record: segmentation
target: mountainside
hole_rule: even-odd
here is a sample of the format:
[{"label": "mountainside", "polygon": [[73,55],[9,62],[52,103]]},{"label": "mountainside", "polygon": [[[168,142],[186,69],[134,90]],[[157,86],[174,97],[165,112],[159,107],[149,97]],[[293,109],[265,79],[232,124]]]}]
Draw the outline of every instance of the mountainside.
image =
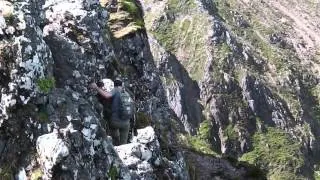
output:
[{"label": "mountainside", "polygon": [[[282,179],[320,179],[320,2],[295,0],[288,1],[210,0],[121,0],[115,1],[99,0],[2,0],[0,7],[0,179]],[[137,108],[135,128],[139,130],[130,143],[117,147],[113,146],[103,110],[89,84],[104,78],[114,78],[120,76],[124,79],[126,88],[133,94]]]},{"label": "mountainside", "polygon": [[[163,1],[146,1],[144,3],[146,28],[154,46],[153,52],[155,60],[161,64],[163,75],[164,83],[168,90],[168,100],[179,101],[186,108],[181,111],[175,111],[189,131],[199,128],[199,119],[193,117],[200,113],[195,111],[199,105],[195,103],[187,102],[194,98],[203,108],[204,116],[197,136],[208,143],[210,148],[220,154],[228,156],[254,164],[266,171],[268,179],[289,179],[304,178],[311,179],[318,175],[319,155],[319,61],[319,2],[311,1],[304,2],[300,1],[203,1],[177,1],[173,0]],[[184,80],[188,76],[188,81],[179,79],[180,73],[173,64],[178,64],[184,71]],[[209,127],[206,135],[201,134],[201,125]],[[191,139],[190,146],[199,150],[198,144]],[[159,55],[163,51],[170,55]],[[181,89],[174,93],[173,88]],[[189,85],[193,80],[194,88]],[[161,45],[165,50],[156,47]],[[180,104],[176,102],[171,104]]]}]

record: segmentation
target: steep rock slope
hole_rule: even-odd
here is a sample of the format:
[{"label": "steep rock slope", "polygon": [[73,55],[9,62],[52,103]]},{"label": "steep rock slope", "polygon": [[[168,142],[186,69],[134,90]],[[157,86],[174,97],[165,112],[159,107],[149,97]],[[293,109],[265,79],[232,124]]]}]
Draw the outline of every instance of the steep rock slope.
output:
[{"label": "steep rock slope", "polygon": [[8,1],[7,4],[13,7],[12,13],[4,17],[5,21],[2,25],[1,44],[1,90],[0,159],[0,175],[2,179],[26,179],[27,177],[36,179],[40,177],[47,179],[93,179],[111,177],[113,171],[118,171],[120,176],[127,179],[131,177],[129,172],[124,166],[114,150],[111,140],[107,138],[106,133],[100,122],[101,116],[92,104],[94,100],[87,88],[89,82],[93,80],[93,73],[106,74],[107,64],[114,56],[110,41],[105,37],[104,28],[106,22],[107,12],[101,8],[97,1]]},{"label": "steep rock slope", "polygon": [[[186,137],[192,140],[187,142],[188,146],[203,151],[198,147],[201,141],[210,142],[210,148],[218,153],[240,159],[258,165],[268,173],[268,177],[272,179],[283,178],[291,179],[298,178],[314,178],[319,162],[319,63],[319,28],[315,22],[319,22],[318,3],[314,1],[266,1],[203,1],[191,0],[177,1],[173,0],[159,1],[144,0],[142,4],[144,8],[146,26],[151,43],[162,45],[152,49],[156,61],[163,65],[158,68],[162,71],[163,81],[167,90],[188,88],[190,83],[181,81],[177,77],[178,71],[171,72],[170,62],[174,61],[179,63],[184,70],[186,78],[194,80],[198,83],[186,95],[179,92],[167,94],[168,99],[172,99],[177,106],[171,107],[185,125],[186,130],[197,129],[199,120],[191,118],[185,119],[178,115],[184,113],[187,117],[189,112],[185,108],[181,112],[174,110],[195,97],[192,92],[197,92],[200,87],[200,102],[203,107],[203,121],[196,136]],[[209,129],[204,135],[201,126]],[[199,105],[187,104],[196,109]],[[180,82],[179,85],[165,82]],[[192,112],[195,116],[202,117],[196,112]]]},{"label": "steep rock slope", "polygon": [[[0,176],[5,179],[36,179],[40,177],[47,179],[131,179],[209,179],[264,179],[263,172],[239,160],[257,165],[273,179],[313,178],[318,173],[319,155],[319,49],[317,3],[295,1],[291,3],[272,1],[208,1],[182,0],[142,1],[120,0],[115,7],[104,8],[108,1],[86,0],[42,0],[38,1],[18,0],[14,1],[1,1],[0,36]],[[137,128],[146,128],[153,133],[149,143],[139,133],[133,143],[114,149],[101,113],[102,108],[88,87],[88,83],[104,78],[122,76],[128,89],[134,96],[137,103]],[[128,162],[128,157],[136,162]]]}]

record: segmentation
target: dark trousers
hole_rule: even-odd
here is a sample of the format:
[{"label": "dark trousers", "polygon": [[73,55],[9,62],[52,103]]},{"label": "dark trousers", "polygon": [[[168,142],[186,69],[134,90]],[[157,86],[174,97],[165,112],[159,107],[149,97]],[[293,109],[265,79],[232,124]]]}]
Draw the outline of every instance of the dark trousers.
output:
[{"label": "dark trousers", "polygon": [[124,120],[126,121],[120,120],[112,120],[110,124],[111,136],[112,136],[114,145],[119,145],[126,144],[128,141],[128,136],[130,127],[130,123],[129,120]]}]

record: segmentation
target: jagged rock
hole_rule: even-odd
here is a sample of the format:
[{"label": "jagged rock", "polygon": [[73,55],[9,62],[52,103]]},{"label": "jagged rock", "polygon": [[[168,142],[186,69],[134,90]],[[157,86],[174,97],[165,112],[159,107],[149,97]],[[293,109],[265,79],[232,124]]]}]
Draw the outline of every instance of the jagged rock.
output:
[{"label": "jagged rock", "polygon": [[136,179],[155,179],[159,178],[158,172],[160,167],[165,166],[169,169],[171,169],[171,171],[166,172],[167,177],[180,178],[187,178],[184,170],[185,166],[183,157],[181,155],[179,161],[170,161],[161,155],[161,148],[153,128],[149,126],[143,129],[139,129],[137,136],[135,136],[132,142],[128,144],[115,147],[116,151],[118,152],[119,156],[124,163],[129,168],[133,178]]},{"label": "jagged rock", "polygon": [[202,155],[197,154],[193,152],[185,152],[186,161],[188,162],[189,168],[190,177],[193,179],[218,179],[216,180],[223,179],[244,179],[242,180],[249,179],[266,179],[263,174],[263,172],[258,169],[253,167],[248,164],[242,163],[234,164],[230,163],[227,159],[223,159]]},{"label": "jagged rock", "polygon": [[[29,100],[37,95],[38,91],[37,86],[37,82],[40,78],[44,78],[46,76],[51,76],[50,71],[52,63],[51,54],[48,47],[43,40],[42,32],[35,22],[35,18],[30,15],[24,14],[24,11],[30,11],[36,13],[40,11],[39,7],[35,8],[30,7],[34,4],[30,3],[17,2],[13,5],[18,9],[13,16],[19,19],[18,23],[26,24],[26,28],[21,30],[25,33],[19,36],[14,36],[9,39],[15,43],[8,43],[8,40],[3,40],[1,49],[5,48],[6,50],[1,52],[1,58],[5,60],[0,61],[1,83],[0,87],[1,89],[0,116],[0,128],[3,121],[9,117],[7,111],[15,105],[20,105],[27,104]],[[12,30],[7,33],[13,34]],[[14,27],[10,26],[11,30]]]},{"label": "jagged rock", "polygon": [[1,13],[4,17],[8,17],[12,15],[14,10],[14,6],[13,5],[10,1],[3,0],[1,1],[0,2],[0,9]]},{"label": "jagged rock", "polygon": [[249,103],[249,106],[253,112],[263,120],[265,124],[269,124],[271,126],[275,125],[283,129],[287,129],[293,126],[293,119],[291,114],[287,107],[280,101],[275,98],[272,94],[270,90],[263,86],[262,86],[260,82],[250,76],[244,76],[242,80],[241,84],[243,91],[243,95]]},{"label": "jagged rock", "polygon": [[130,170],[132,174],[136,174],[138,179],[144,178],[147,179],[152,179],[156,178],[153,166],[159,166],[161,161],[160,152],[160,145],[157,139],[153,128],[149,126],[143,129],[138,129],[138,135],[133,139],[132,143],[115,147],[116,151],[118,152],[119,156],[124,163]]},{"label": "jagged rock", "polygon": [[90,81],[97,81],[101,78],[106,78],[107,75],[112,73],[107,71],[110,61],[114,58],[114,53],[111,48],[111,42],[105,37],[104,28],[106,24],[105,10],[99,7],[98,1],[57,1],[53,0],[51,1],[46,1],[44,7],[46,16],[45,18],[47,22],[44,28],[44,34],[46,43],[48,44],[52,53],[54,61],[54,73],[57,74],[56,81],[58,87],[64,87],[69,86],[70,88],[77,89],[78,92],[87,93],[88,91],[87,86]]},{"label": "jagged rock", "polygon": [[120,177],[127,178],[131,175],[126,173],[126,169],[119,160],[112,146],[112,142],[110,138],[107,138],[105,130],[102,127],[96,113],[85,99],[72,96],[74,92],[61,89],[57,89],[52,91],[49,95],[47,108],[49,121],[51,121],[53,125],[53,129],[49,130],[50,134],[46,134],[39,137],[37,141],[37,153],[39,154],[41,166],[47,178],[61,178],[63,177],[76,179],[99,178],[105,178],[109,169],[113,168],[117,168]]},{"label": "jagged rock", "polygon": [[56,165],[65,157],[69,155],[69,151],[67,146],[66,145],[63,141],[63,140],[58,137],[58,133],[57,132],[53,132],[53,133],[43,135],[38,138],[37,143],[37,149],[39,156],[39,160],[42,165],[43,165],[44,169],[44,175],[46,175],[42,178],[51,178],[52,170],[52,168]]},{"label": "jagged rock", "polygon": [[[59,179],[131,179],[214,179],[252,178],[250,174],[256,168],[239,165],[234,159],[208,156],[198,152],[202,147],[185,150],[178,140],[179,134],[190,133],[190,140],[202,140],[210,148],[225,156],[238,158],[249,151],[256,152],[252,139],[257,137],[275,139],[267,134],[270,126],[282,133],[289,134],[297,148],[299,168],[281,168],[295,165],[278,159],[264,166],[260,161],[251,162],[269,171],[269,178],[284,174],[289,179],[312,179],[319,163],[320,135],[319,121],[319,65],[318,48],[320,40],[317,16],[307,12],[316,10],[314,3],[296,1],[235,1],[231,2],[199,0],[189,1],[141,1],[147,12],[143,23],[139,3],[133,6],[129,2],[121,6],[130,21],[139,25],[139,29],[131,30],[115,39],[109,29],[114,30],[129,22],[114,22],[115,27],[110,28],[107,23],[109,15],[97,0],[19,0],[15,1],[0,1],[0,93],[0,177],[6,179],[31,179],[33,173],[42,170],[46,178]],[[89,82],[120,75],[124,78],[126,87],[134,94],[138,113],[146,121],[144,126],[152,124],[154,131],[149,127],[141,131],[131,144],[118,147],[120,156],[128,167],[121,162],[104,128],[107,120],[102,118],[102,108],[88,87]],[[258,157],[263,159],[275,153],[269,152]],[[267,144],[263,150],[272,149],[272,144]],[[53,143],[44,137],[51,137],[57,143]],[[34,154],[40,155],[38,163]],[[204,119],[207,124],[201,124]]]},{"label": "jagged rock", "polygon": [[191,134],[195,134],[195,131],[203,119],[202,114],[202,108],[198,101],[200,100],[200,90],[195,81],[194,81],[189,77],[188,73],[180,62],[172,55],[164,50],[155,39],[149,37],[149,42],[157,67],[160,71],[164,86],[168,103],[170,107],[183,124],[186,131]]}]

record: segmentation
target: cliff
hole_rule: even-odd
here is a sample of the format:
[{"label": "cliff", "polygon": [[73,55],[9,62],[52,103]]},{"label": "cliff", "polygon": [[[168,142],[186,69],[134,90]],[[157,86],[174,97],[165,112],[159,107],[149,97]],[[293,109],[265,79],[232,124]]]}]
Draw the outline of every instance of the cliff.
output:
[{"label": "cliff", "polygon": [[[7,1],[0,2],[0,108],[0,177],[4,179],[290,179],[319,179],[320,141],[320,98],[319,71],[320,59],[319,12],[319,1],[256,1],[234,0],[229,1],[187,0],[140,0],[119,0],[113,5],[104,0],[41,0],[37,1],[25,0]],[[129,144],[114,147],[102,111],[102,106],[97,100],[95,94],[88,86],[91,82],[106,78],[114,78],[120,76],[124,79],[126,88],[134,95],[137,108],[136,118],[138,133]]]}]

